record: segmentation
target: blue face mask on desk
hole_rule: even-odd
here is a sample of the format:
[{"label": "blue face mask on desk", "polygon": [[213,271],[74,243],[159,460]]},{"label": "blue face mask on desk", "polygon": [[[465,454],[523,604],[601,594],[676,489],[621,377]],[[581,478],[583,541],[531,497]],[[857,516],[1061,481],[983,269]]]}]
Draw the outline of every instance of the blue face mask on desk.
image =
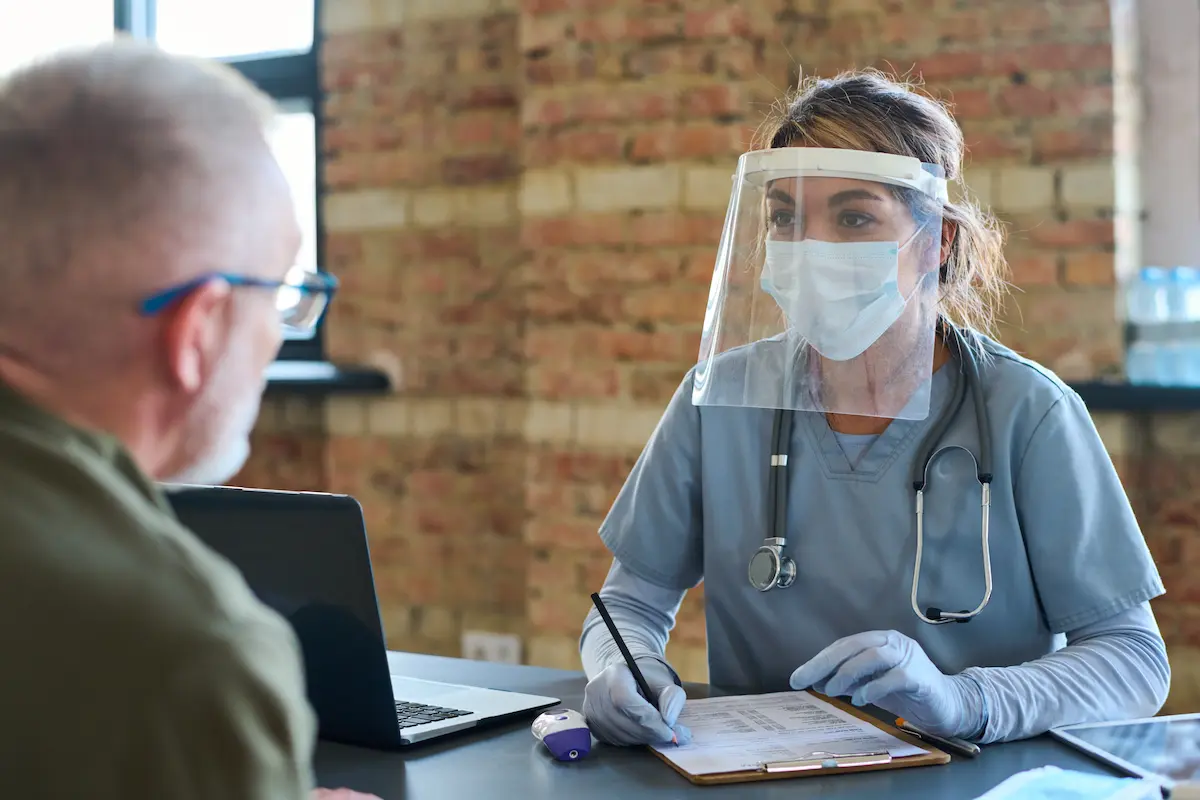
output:
[{"label": "blue face mask on desk", "polygon": [[1065,770],[1052,766],[1048,766],[1016,774],[976,800],[1065,800],[1163,800],[1160,786],[1152,781],[1130,778],[1123,778]]}]

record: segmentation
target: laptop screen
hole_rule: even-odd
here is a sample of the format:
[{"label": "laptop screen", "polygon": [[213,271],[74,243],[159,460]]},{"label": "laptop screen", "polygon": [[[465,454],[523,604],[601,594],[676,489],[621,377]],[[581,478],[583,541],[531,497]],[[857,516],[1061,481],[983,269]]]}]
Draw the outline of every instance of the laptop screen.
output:
[{"label": "laptop screen", "polygon": [[354,499],[338,495],[249,490],[221,487],[189,487],[170,489],[167,495],[180,521],[210,547],[232,562],[261,601],[295,624],[299,611],[331,608],[352,615],[362,627],[384,641],[361,510]]}]

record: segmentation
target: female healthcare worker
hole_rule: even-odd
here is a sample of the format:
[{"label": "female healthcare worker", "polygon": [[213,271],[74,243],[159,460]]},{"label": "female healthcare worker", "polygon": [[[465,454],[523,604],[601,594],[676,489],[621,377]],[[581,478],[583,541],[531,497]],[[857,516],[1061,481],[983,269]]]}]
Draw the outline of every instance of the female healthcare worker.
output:
[{"label": "female healthcare worker", "polygon": [[986,327],[1003,288],[1004,263],[996,224],[971,204],[950,200],[946,183],[959,177],[964,141],[958,126],[939,104],[873,72],[815,81],[788,104],[765,148],[740,158],[707,308],[699,363],[684,378],[599,531],[615,558],[601,594],[655,695],[655,707],[642,698],[611,637],[594,611],[586,619],[580,648],[588,678],[583,712],[597,736],[614,744],[661,743],[690,735],[677,720],[686,699],[663,653],[684,593],[704,580],[710,683],[751,693],[806,688],[880,707],[932,732],[985,743],[1032,736],[1062,724],[1155,714],[1170,685],[1166,651],[1148,602],[1164,590],[1118,477],[1080,398],[1052,374],[977,332]]}]

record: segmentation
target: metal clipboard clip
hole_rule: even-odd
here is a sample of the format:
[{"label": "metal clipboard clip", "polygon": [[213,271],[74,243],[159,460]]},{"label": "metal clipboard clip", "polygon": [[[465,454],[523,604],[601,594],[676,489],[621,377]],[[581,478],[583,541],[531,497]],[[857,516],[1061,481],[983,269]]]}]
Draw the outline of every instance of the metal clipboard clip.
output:
[{"label": "metal clipboard clip", "polygon": [[759,772],[770,773],[781,773],[825,769],[833,769],[888,764],[892,763],[892,756],[886,751],[839,754],[817,751],[812,753],[806,758],[792,761],[766,762],[759,766]]}]

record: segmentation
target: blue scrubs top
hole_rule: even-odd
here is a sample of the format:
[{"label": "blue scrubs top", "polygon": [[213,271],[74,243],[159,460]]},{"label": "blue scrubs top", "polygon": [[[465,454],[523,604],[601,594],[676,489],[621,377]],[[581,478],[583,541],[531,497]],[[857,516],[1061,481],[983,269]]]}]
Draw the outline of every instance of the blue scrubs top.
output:
[{"label": "blue scrubs top", "polygon": [[[796,412],[789,450],[788,554],[797,562],[797,579],[790,588],[761,593],[749,585],[746,566],[768,532],[767,495],[772,410],[692,405],[693,370],[685,377],[602,525],[600,535],[623,568],[663,588],[686,590],[704,580],[710,683],[753,691],[787,691],[790,672],[839,638],[869,630],[895,630],[914,638],[944,674],[955,674],[970,666],[1011,666],[1038,658],[1065,646],[1065,633],[1109,618],[1163,593],[1164,589],[1118,476],[1080,397],[1050,372],[988,339],[982,339],[989,356],[978,363],[993,436],[993,473],[990,537],[994,589],[989,605],[971,623],[934,626],[919,621],[910,606],[915,548],[915,504],[911,471],[926,431],[950,404],[957,361],[951,358],[932,378],[930,415],[922,421],[895,420],[875,439],[838,437],[820,413]],[[925,496],[925,533],[919,604],[950,610],[974,609],[984,593],[979,486],[971,457],[954,448],[934,459]],[[939,445],[962,445],[978,455],[977,419],[969,396]]]}]

